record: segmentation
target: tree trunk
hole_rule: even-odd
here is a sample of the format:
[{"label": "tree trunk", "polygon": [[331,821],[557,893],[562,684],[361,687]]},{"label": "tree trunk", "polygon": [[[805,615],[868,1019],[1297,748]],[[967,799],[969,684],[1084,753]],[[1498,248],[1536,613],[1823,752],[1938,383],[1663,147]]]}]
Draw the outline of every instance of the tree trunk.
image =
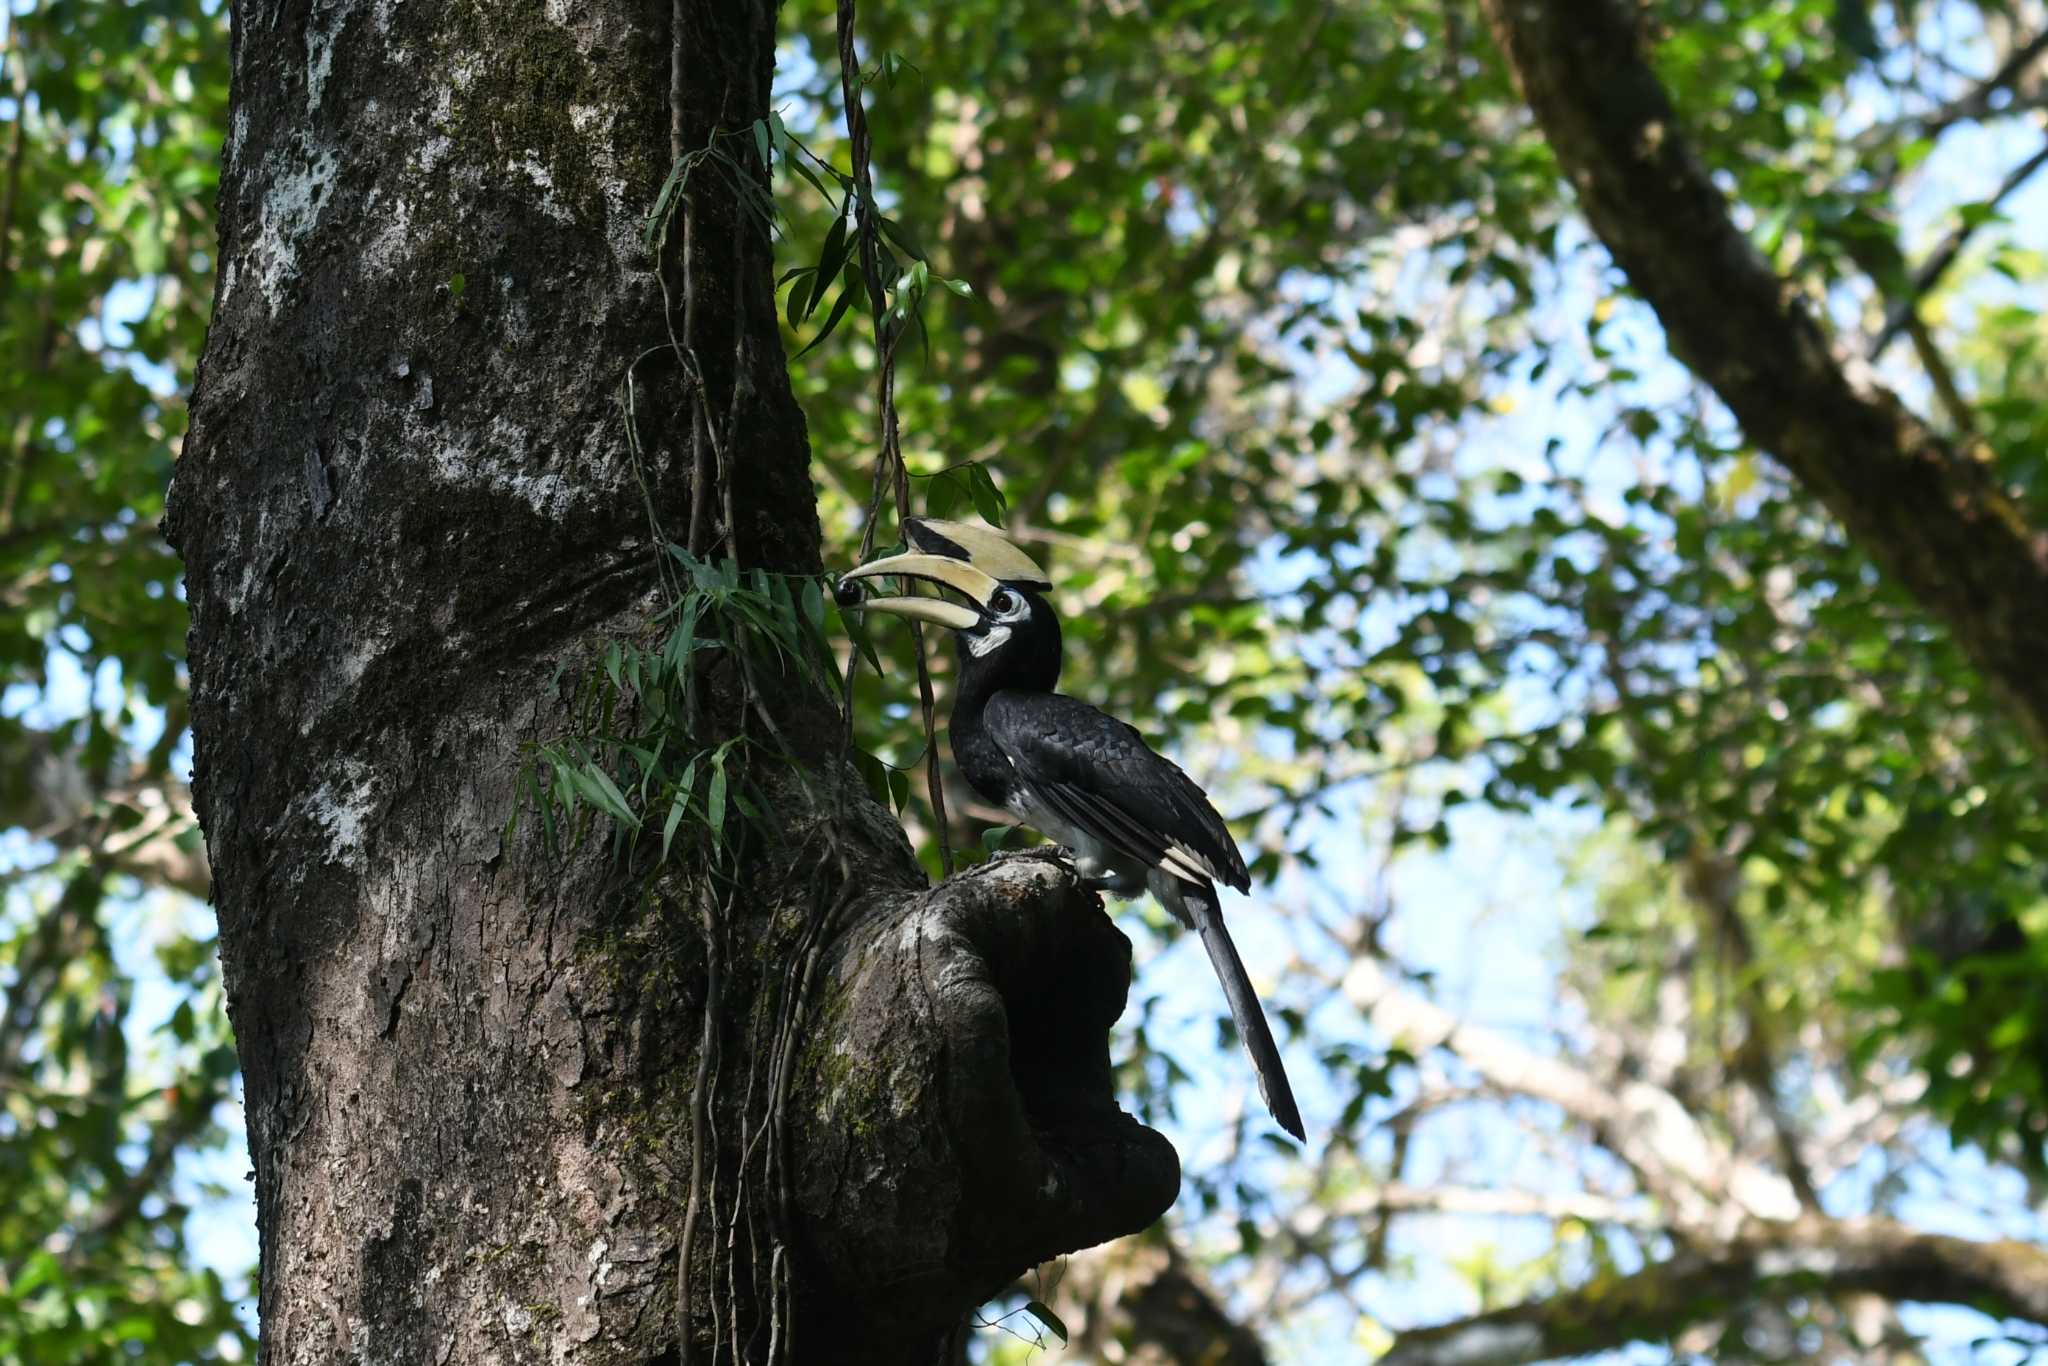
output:
[{"label": "tree trunk", "polygon": [[[847,781],[835,705],[813,689],[770,678],[756,707],[731,663],[707,665],[699,743],[765,714],[803,766],[756,772],[781,834],[746,838],[718,878],[703,840],[623,865],[599,836],[552,853],[517,782],[530,746],[576,732],[575,683],[659,605],[660,525],[680,540],[698,498],[717,509],[715,551],[776,573],[815,574],[820,554],[803,427],[782,368],[767,238],[737,196],[758,160],[691,182],[666,263],[669,307],[640,232],[677,151],[749,146],[770,86],[773,10],[713,0],[562,5],[238,4],[216,307],[166,529],[187,560],[196,803],[208,837],[226,983],[243,1062],[261,1241],[261,1323],[268,1361],[916,1360],[936,1352],[967,1309],[1035,1261],[1151,1223],[1178,1188],[1172,1149],[1115,1108],[1104,1037],[1128,986],[1128,945],[1063,867],[1023,857],[926,889],[898,828]],[[733,478],[715,487],[690,438],[696,412],[717,413]],[[630,366],[637,459],[621,405]]]}]

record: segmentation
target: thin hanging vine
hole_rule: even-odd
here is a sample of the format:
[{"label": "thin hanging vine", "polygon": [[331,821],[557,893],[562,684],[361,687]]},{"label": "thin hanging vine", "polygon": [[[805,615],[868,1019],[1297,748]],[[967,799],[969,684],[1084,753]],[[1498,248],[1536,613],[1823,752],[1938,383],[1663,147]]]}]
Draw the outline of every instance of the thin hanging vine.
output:
[{"label": "thin hanging vine", "polygon": [[[662,603],[646,630],[611,642],[571,698],[572,736],[538,747],[522,778],[548,848],[576,847],[602,819],[609,825],[613,857],[636,885],[636,904],[664,904],[678,886],[671,869],[698,870],[679,887],[687,912],[678,926],[701,943],[704,989],[685,1119],[690,1149],[677,1234],[676,1328],[681,1360],[690,1363],[705,1344],[713,1360],[787,1362],[796,1357],[791,1232],[795,1223],[788,1111],[808,1006],[822,959],[858,886],[839,829],[848,785],[835,779],[848,765],[860,769],[877,799],[901,811],[908,797],[907,775],[853,745],[851,698],[861,660],[881,664],[855,621],[843,675],[835,664],[823,580],[744,567],[731,469],[751,391],[749,293],[731,286],[732,327],[729,340],[704,337],[705,306],[699,260],[724,197],[734,204],[731,270],[720,281],[746,278],[746,269],[767,254],[781,218],[771,188],[778,168],[813,188],[834,211],[817,264],[790,270],[787,319],[802,326],[841,285],[805,353],[829,337],[856,301],[865,300],[877,356],[878,448],[860,558],[874,553],[883,500],[891,495],[898,523],[914,514],[912,478],[930,478],[927,503],[964,497],[999,522],[1003,500],[979,465],[914,477],[905,464],[895,397],[897,351],[933,283],[966,295],[963,283],[933,275],[922,252],[876,207],[851,0],[838,5],[842,87],[850,167],[839,169],[797,140],[775,113],[740,128],[718,128],[698,147],[687,146],[680,0],[672,77],[671,167],[650,208],[643,238],[661,288],[667,337],[624,366],[620,399],[628,458],[643,500]],[[737,918],[745,867],[788,828],[763,784],[788,773],[819,817],[813,896],[793,920]],[[687,522],[674,540],[660,513],[642,432],[645,361],[664,356],[674,362],[681,402],[676,407],[677,460],[689,472]],[[772,675],[842,707],[842,748],[827,810],[815,805],[817,774],[786,740],[763,682]],[[933,687],[921,632],[915,638],[928,792],[944,873],[954,867],[937,753]],[[729,1067],[725,1010],[753,973],[743,1076]],[[729,386],[714,395],[706,346],[729,345]]]},{"label": "thin hanging vine", "polygon": [[[887,480],[893,487],[899,525],[911,512],[908,470],[900,446],[900,428],[895,403],[895,348],[904,331],[913,302],[901,288],[897,307],[892,308],[885,296],[881,268],[883,220],[874,202],[870,162],[872,141],[861,98],[862,78],[857,50],[855,0],[837,0],[836,22],[842,96],[850,152],[852,213],[872,319],[877,360],[877,406],[880,431],[874,487],[859,558],[865,562],[873,552],[882,490]],[[944,875],[951,876],[953,861],[936,738],[935,701],[921,624],[910,622],[926,748],[927,787]],[[921,291],[923,276],[914,272]]]}]

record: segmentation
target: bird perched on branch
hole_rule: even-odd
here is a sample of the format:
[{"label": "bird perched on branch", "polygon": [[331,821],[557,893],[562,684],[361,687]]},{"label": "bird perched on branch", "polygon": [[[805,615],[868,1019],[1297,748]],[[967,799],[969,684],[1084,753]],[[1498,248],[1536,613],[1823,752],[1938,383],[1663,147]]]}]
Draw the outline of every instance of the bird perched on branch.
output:
[{"label": "bird perched on branch", "polygon": [[911,551],[868,563],[842,576],[839,599],[850,606],[866,581],[886,576],[933,585],[965,599],[910,595],[867,599],[865,608],[946,627],[955,634],[960,672],[948,730],[955,759],[973,789],[1026,825],[1061,844],[1088,885],[1124,898],[1150,891],[1182,924],[1198,932],[1219,979],[1268,1108],[1284,1130],[1301,1140],[1305,1131],[1273,1037],[1221,915],[1215,883],[1248,891],[1249,872],[1229,830],[1197,785],[1175,764],[1152,750],[1133,727],[1055,689],[1061,672],[1062,638],[1058,617],[1042,595],[1052,582],[1028,556],[991,528],[925,519],[905,523]]}]

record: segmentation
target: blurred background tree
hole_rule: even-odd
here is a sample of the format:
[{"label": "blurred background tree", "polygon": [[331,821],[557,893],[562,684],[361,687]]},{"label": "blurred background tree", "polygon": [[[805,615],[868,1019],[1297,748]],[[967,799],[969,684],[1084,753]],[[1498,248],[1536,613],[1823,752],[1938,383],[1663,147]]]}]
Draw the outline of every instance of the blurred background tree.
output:
[{"label": "blurred background tree", "polygon": [[[1958,623],[1877,565],[1894,561],[1755,445],[1598,243],[1474,4],[961,4],[872,7],[860,20],[880,198],[902,251],[969,292],[931,291],[897,385],[916,496],[930,514],[995,514],[1054,571],[1069,632],[1067,687],[1169,741],[1235,820],[1261,885],[1233,922],[1279,1018],[1315,1142],[1298,1153],[1263,1124],[1204,968],[1151,907],[1121,1053],[1130,1102],[1181,1146],[1187,1193],[1154,1234],[1048,1267],[989,1310],[977,1357],[1021,1361],[1051,1332],[1021,1305],[1050,1304],[1079,1359],[1278,1361],[1389,1351],[1401,1361],[1534,1360],[1631,1348],[1642,1359],[2024,1359],[2047,1335],[2048,935],[2040,748],[1958,645]],[[1,821],[0,1360],[213,1360],[251,1348],[232,1313],[248,1248],[206,1190],[232,1144],[231,1069],[184,790],[177,568],[153,530],[211,291],[209,218],[225,93],[226,15],[196,3],[15,5],[0,67]],[[1675,126],[1783,288],[1945,441],[1982,454],[2024,534],[2048,538],[2042,250],[2048,14],[2037,2],[1659,4],[1639,14]],[[793,378],[808,415],[827,534],[850,558],[862,532],[876,433],[872,352],[849,324],[812,349],[852,277],[824,195],[779,182]],[[781,117],[819,157],[845,165],[830,5],[784,6]],[[923,758],[903,637],[877,631],[888,674],[861,684],[863,746],[906,773]],[[954,782],[951,845],[973,857],[1005,836]],[[902,815],[938,867],[922,782],[896,782]]]},{"label": "blurred background tree", "polygon": [[226,1105],[237,1073],[204,906],[206,868],[184,789],[183,610],[177,562],[155,531],[184,419],[183,401],[212,300],[213,194],[226,100],[226,15],[197,0],[148,0],[134,4],[8,4],[0,14],[0,689],[0,1204],[0,1361],[234,1360],[254,1347],[233,1311],[248,1290],[244,1268],[194,1257],[194,1205],[224,1197],[216,1175],[244,1168]]}]

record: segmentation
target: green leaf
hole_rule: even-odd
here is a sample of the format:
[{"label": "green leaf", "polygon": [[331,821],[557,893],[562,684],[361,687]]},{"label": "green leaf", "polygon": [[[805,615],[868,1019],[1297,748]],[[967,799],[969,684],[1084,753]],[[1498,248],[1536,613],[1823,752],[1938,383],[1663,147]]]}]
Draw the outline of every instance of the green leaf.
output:
[{"label": "green leaf", "polygon": [[801,320],[808,320],[823,300],[824,294],[834,279],[839,278],[846,264],[851,244],[846,217],[841,217],[834,220],[826,235],[811,281],[809,293],[800,316]]},{"label": "green leaf", "polygon": [[840,615],[847,634],[854,643],[861,657],[873,670],[878,677],[885,676],[886,671],[867,630],[865,622],[857,616],[849,616],[843,610]]},{"label": "green leaf", "polygon": [[804,307],[811,291],[811,277],[815,276],[816,268],[813,264],[794,268],[785,275],[778,285],[794,282],[788,293],[785,305],[785,318],[791,330],[797,330],[802,320]]},{"label": "green leaf", "polygon": [[662,837],[662,859],[667,860],[674,835],[687,811],[688,799],[687,791],[679,789],[673,797],[668,814],[664,822]]},{"label": "green leaf", "polygon": [[651,252],[665,229],[676,195],[695,160],[695,154],[685,154],[674,162],[658,193],[643,229],[643,247]]},{"label": "green leaf", "polygon": [[986,467],[977,460],[965,466],[969,491],[978,514],[989,524],[999,527],[1004,526],[1007,513],[1007,502]]},{"label": "green leaf", "polygon": [[802,155],[793,155],[785,158],[784,165],[800,176],[814,188],[834,210],[836,214],[843,214],[843,205],[832,193],[806,163]]},{"label": "green leaf", "polygon": [[985,854],[992,854],[1001,848],[1017,827],[1006,825],[999,825],[986,828],[981,837],[981,844]]},{"label": "green leaf", "polygon": [[877,215],[882,231],[909,256],[922,265],[928,261],[925,253],[899,224],[886,215]]},{"label": "green leaf", "polygon": [[1052,1308],[1039,1300],[1033,1298],[1025,1306],[1025,1311],[1056,1337],[1063,1345],[1069,1342],[1069,1332],[1063,1321]]},{"label": "green leaf", "polygon": [[855,750],[854,761],[868,789],[870,797],[879,805],[886,807],[892,804],[889,768],[880,758],[864,750]]},{"label": "green leaf", "polygon": [[628,828],[638,830],[641,823],[610,776],[599,766],[593,762],[580,767],[569,770],[572,780],[587,799]]},{"label": "green leaf", "polygon": [[722,838],[726,810],[727,788],[727,776],[724,764],[723,749],[715,756],[706,799],[707,823],[715,838]]},{"label": "green leaf", "polygon": [[846,286],[830,311],[823,326],[817,335],[797,353],[796,358],[800,358],[819,345],[832,333],[847,310],[861,285],[861,278],[857,267],[849,267]]},{"label": "green leaf", "polygon": [[956,468],[947,468],[932,476],[927,484],[925,495],[925,516],[940,519],[948,518],[971,491],[968,479]]}]

